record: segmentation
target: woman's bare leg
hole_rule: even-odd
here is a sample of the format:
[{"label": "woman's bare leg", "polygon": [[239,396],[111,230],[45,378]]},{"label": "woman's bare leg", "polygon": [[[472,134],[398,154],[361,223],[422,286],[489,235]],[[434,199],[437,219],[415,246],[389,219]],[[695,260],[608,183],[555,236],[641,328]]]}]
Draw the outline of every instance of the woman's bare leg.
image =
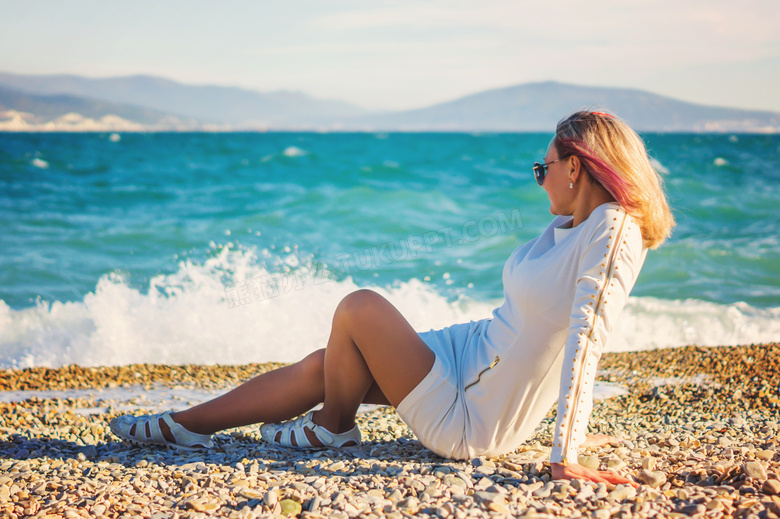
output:
[{"label": "woman's bare leg", "polygon": [[[344,432],[353,426],[355,414],[360,403],[397,404],[428,374],[433,364],[434,354],[397,310],[384,298],[372,291],[361,290],[348,295],[337,308],[327,349],[314,352],[298,363],[260,375],[220,397],[174,415],[175,421],[194,433],[210,434],[219,430],[262,422],[278,422],[294,417],[324,401],[324,408],[315,414],[314,421],[332,432]],[[171,436],[166,425],[161,421],[162,433]],[[315,444],[317,439],[309,435]]]},{"label": "woman's bare leg", "polygon": [[397,406],[406,396],[429,372],[435,359],[434,354],[395,307],[374,291],[361,290],[348,295],[338,307],[334,317],[332,330],[325,354],[325,391],[323,408],[314,414],[313,421],[333,432],[344,432],[354,426],[354,419],[359,405],[364,399],[371,386],[376,383],[392,406]]},{"label": "woman's bare leg", "polygon": [[203,434],[211,434],[220,430],[262,422],[271,422],[284,420],[302,413],[321,402],[324,396],[324,381],[323,372],[324,350],[317,350],[297,363],[259,375],[221,396],[199,405],[173,415],[175,421],[191,431]]}]

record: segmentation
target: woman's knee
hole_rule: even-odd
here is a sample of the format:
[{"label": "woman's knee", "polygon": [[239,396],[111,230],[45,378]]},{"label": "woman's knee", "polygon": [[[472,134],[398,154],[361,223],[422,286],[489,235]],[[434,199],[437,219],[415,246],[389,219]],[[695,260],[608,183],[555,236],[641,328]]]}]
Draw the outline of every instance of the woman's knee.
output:
[{"label": "woman's knee", "polygon": [[338,321],[359,319],[374,311],[381,305],[387,304],[387,300],[378,293],[368,289],[360,289],[345,296],[337,307],[334,317],[334,321]]},{"label": "woman's knee", "polygon": [[324,379],[324,367],[325,349],[318,349],[305,357],[299,364],[302,371],[301,376],[306,378],[304,380],[314,380],[320,378]]}]

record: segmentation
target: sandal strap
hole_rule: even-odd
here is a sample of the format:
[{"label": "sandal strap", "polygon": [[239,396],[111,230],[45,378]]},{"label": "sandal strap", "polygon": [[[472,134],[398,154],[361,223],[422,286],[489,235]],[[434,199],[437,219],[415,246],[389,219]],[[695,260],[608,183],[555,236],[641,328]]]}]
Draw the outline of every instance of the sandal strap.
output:
[{"label": "sandal strap", "polygon": [[[196,433],[190,431],[180,424],[174,421],[169,411],[167,411],[158,416],[167,424],[176,444],[188,447],[201,446],[204,448],[209,448],[213,446],[211,439],[211,435],[207,435]],[[156,423],[160,422],[157,419]],[[171,443],[167,441],[165,443]]]},{"label": "sandal strap", "polygon": [[[144,433],[146,437],[146,441],[157,443],[169,443],[165,437],[159,424],[160,418],[163,418],[166,414],[170,417],[170,413],[165,413],[152,415],[147,417],[146,420],[140,422],[139,426],[143,427]],[[147,424],[149,425],[150,436],[146,436]],[[138,425],[136,428],[136,432],[138,432]]]},{"label": "sandal strap", "polygon": [[281,424],[281,428],[282,434],[280,439],[283,444],[289,446],[293,446],[292,441],[294,435],[297,447],[309,448],[313,447],[306,433],[306,428],[313,424],[310,415],[314,412],[310,412],[305,415],[296,419]]},{"label": "sandal strap", "polygon": [[330,447],[340,448],[351,441],[358,446],[361,444],[361,434],[359,429],[356,424],[352,429],[343,433],[333,433],[325,428],[316,424],[311,421],[311,427],[314,433],[323,445]]},{"label": "sandal strap", "polygon": [[[111,428],[117,435],[140,443],[166,445],[187,449],[204,448],[210,448],[214,446],[210,436],[191,432],[173,420],[170,410],[162,413],[135,417],[128,415],[119,418],[112,422]],[[163,433],[160,424],[160,420],[164,421],[168,427],[174,440],[170,442]]]},{"label": "sandal strap", "polygon": [[[135,441],[145,443],[165,443],[167,442],[159,426],[160,413],[154,415],[147,415],[135,417],[126,420],[127,430],[126,435]],[[135,429],[132,434],[130,432],[133,428],[135,425]],[[147,434],[147,425],[149,432]]]},{"label": "sandal strap", "polygon": [[[325,448],[340,448],[350,442],[361,445],[361,434],[357,425],[345,433],[336,434],[313,422],[313,410],[303,416],[280,424],[263,424],[269,433],[266,438],[271,443],[287,447],[314,448],[321,448],[311,443],[305,430],[310,430]],[[294,434],[296,445],[291,442]],[[275,436],[280,433],[278,441]]]},{"label": "sandal strap", "polygon": [[310,416],[313,412],[307,415],[308,420],[308,424],[307,424],[314,434],[323,445],[328,446],[334,446],[335,435],[325,428],[314,423]]}]

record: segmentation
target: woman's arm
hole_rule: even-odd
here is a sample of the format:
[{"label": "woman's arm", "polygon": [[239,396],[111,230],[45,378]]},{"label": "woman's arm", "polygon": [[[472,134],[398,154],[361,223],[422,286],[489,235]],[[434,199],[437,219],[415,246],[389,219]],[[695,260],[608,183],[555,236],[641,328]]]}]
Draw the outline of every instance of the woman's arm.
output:
[{"label": "woman's arm", "polygon": [[554,474],[569,479],[584,478],[596,481],[608,481],[617,476],[588,469],[577,464],[578,448],[584,441],[592,406],[592,391],[595,381],[597,364],[615,322],[626,303],[641,268],[645,253],[638,225],[621,209],[610,209],[600,222],[582,223],[594,227],[582,230],[590,234],[581,254],[564,355],[556,422],[551,459]]}]

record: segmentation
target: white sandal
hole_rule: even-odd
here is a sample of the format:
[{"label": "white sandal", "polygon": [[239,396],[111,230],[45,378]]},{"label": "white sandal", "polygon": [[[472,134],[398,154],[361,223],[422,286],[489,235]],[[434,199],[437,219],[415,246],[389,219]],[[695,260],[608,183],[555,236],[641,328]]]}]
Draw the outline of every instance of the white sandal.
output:
[{"label": "white sandal", "polygon": [[[210,436],[191,432],[173,420],[170,411],[158,414],[141,416],[125,415],[113,419],[110,423],[110,429],[117,436],[125,440],[142,444],[163,445],[190,451],[212,448],[214,445]],[[175,441],[168,440],[160,429],[160,420],[164,421],[170,429],[171,435]],[[131,433],[134,425],[136,429]]]},{"label": "white sandal", "polygon": [[[345,433],[335,434],[313,422],[312,418],[314,411],[308,413],[296,419],[281,423],[267,423],[260,426],[261,437],[267,442],[277,446],[307,449],[355,447],[361,445],[361,434],[357,425]],[[312,445],[307,435],[307,430],[313,433],[322,445]],[[275,438],[281,433],[279,439]]]}]

